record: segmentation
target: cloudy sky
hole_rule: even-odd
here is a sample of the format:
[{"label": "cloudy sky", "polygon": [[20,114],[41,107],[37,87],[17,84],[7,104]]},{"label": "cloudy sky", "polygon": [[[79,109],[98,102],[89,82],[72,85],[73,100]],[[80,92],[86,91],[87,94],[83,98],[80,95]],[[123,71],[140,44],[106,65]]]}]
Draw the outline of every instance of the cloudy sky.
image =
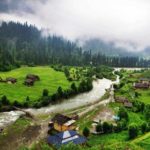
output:
[{"label": "cloudy sky", "polygon": [[150,0],[0,0],[0,20],[10,21],[9,20],[24,22],[26,21],[32,24],[34,24],[40,28],[45,28],[51,33],[64,36],[65,37],[72,40],[78,39],[99,38],[106,41],[113,41],[119,46],[126,47],[132,50],[141,50],[146,47],[150,46]]}]

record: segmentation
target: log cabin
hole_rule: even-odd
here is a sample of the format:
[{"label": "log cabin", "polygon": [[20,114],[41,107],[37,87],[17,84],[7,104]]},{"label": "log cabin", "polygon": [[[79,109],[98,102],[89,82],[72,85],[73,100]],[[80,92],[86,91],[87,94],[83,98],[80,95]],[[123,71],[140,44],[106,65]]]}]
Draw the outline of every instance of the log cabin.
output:
[{"label": "log cabin", "polygon": [[51,122],[53,122],[53,128],[58,131],[60,132],[63,131],[70,130],[74,130],[76,128],[75,123],[76,121],[73,119],[67,116],[61,114],[57,114],[53,117],[55,118],[52,118]]}]

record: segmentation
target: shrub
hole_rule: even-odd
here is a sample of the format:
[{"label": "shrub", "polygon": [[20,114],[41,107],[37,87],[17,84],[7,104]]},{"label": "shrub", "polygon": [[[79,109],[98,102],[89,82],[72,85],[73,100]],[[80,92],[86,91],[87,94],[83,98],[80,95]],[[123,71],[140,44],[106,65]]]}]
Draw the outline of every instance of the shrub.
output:
[{"label": "shrub", "polygon": [[119,115],[120,119],[126,119],[128,122],[128,114],[125,108],[123,107],[121,107],[118,112],[118,117]]},{"label": "shrub", "polygon": [[138,128],[136,124],[133,124],[129,125],[128,133],[129,135],[130,140],[131,139],[135,139],[133,138],[137,137],[138,133]]},{"label": "shrub", "polygon": [[10,103],[6,96],[4,95],[3,97],[2,95],[1,102],[4,106],[5,105],[9,105]]},{"label": "shrub", "polygon": [[30,100],[29,96],[27,96],[26,99],[27,102],[31,101]]},{"label": "shrub", "polygon": [[107,123],[109,122],[104,122],[102,126],[103,128],[103,132],[106,133],[112,132],[113,126],[114,125]]},{"label": "shrub", "polygon": [[43,92],[43,96],[48,96],[49,91],[46,89],[44,89]]},{"label": "shrub", "polygon": [[63,96],[63,91],[61,87],[58,87],[57,91],[58,93],[58,95],[61,99]]},{"label": "shrub", "polygon": [[73,84],[72,82],[71,87],[72,90],[74,91],[72,92],[76,94],[77,92],[77,88],[74,82]]},{"label": "shrub", "polygon": [[103,128],[102,130],[102,124],[100,123],[98,124],[97,124],[96,128],[96,132],[102,132]]},{"label": "shrub", "polygon": [[83,135],[86,137],[88,137],[90,133],[90,131],[86,126],[83,130]]},{"label": "shrub", "polygon": [[141,126],[141,130],[143,134],[144,133],[147,131],[147,126],[146,122],[143,122]]},{"label": "shrub", "polygon": [[13,103],[13,106],[18,107],[22,107],[22,104],[15,100]]}]

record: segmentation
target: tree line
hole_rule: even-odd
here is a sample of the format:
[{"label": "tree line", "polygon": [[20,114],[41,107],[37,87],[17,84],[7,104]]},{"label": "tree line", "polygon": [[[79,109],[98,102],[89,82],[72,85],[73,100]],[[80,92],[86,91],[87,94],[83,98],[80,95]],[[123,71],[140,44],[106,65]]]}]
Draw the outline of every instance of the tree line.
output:
[{"label": "tree line", "polygon": [[91,50],[87,51],[83,51],[81,47],[80,47],[75,43],[67,40],[62,37],[54,35],[50,35],[46,37],[42,36],[42,30],[37,29],[35,26],[31,25],[12,22],[2,22],[0,29],[0,70],[5,71],[10,70],[21,65],[27,65],[31,66],[38,65],[59,64],[66,65],[77,65],[75,66],[84,65],[106,65],[120,67],[146,67],[150,66],[150,60],[145,60],[141,58],[135,57],[112,57],[103,55],[99,53],[95,54],[91,54]]}]

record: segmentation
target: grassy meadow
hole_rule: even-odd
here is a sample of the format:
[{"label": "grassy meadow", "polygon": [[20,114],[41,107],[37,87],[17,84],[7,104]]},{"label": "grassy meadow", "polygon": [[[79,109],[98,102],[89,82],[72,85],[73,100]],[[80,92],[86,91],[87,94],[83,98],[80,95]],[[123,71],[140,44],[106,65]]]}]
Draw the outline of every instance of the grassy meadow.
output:
[{"label": "grassy meadow", "polygon": [[[0,77],[4,79],[8,77],[12,77],[17,79],[17,83],[14,84],[0,83],[0,97],[3,97],[1,96],[6,95],[8,99],[12,102],[16,100],[20,102],[22,102],[27,98],[25,97],[29,96],[31,102],[37,100],[42,94],[43,89],[48,89],[50,95],[56,92],[58,87],[60,86],[63,88],[61,89],[66,89],[70,88],[71,82],[69,82],[63,72],[56,71],[51,68],[47,66],[39,66],[37,67],[23,67],[7,72],[0,72]],[[28,74],[34,74],[39,76],[40,77],[40,81],[36,81],[34,85],[35,86],[28,87],[23,84],[26,76]]]}]

